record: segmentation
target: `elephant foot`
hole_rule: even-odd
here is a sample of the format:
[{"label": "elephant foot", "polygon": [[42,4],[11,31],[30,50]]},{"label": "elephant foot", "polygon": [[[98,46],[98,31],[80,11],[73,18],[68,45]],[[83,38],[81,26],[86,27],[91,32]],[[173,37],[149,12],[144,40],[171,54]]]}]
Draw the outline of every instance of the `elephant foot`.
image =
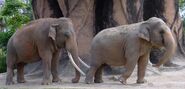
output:
[{"label": "elephant foot", "polygon": [[51,80],[43,80],[41,84],[44,85],[50,85],[51,84]]},{"label": "elephant foot", "polygon": [[167,62],[169,63],[165,63],[164,66],[167,67],[176,67],[180,66],[171,62]]},{"label": "elephant foot", "polygon": [[142,84],[147,82],[148,81],[144,79],[142,80],[137,80],[137,84]]},{"label": "elephant foot", "polygon": [[6,85],[11,85],[15,84],[14,81],[6,81]]},{"label": "elephant foot", "polygon": [[78,83],[79,82],[79,78],[73,78],[72,81],[72,83]]},{"label": "elephant foot", "polygon": [[57,83],[55,82],[62,83],[62,79],[58,78],[53,78],[52,82],[54,82]]},{"label": "elephant foot", "polygon": [[125,78],[121,77],[120,76],[119,81],[124,85],[128,84],[127,83]]},{"label": "elephant foot", "polygon": [[93,83],[93,79],[90,79],[86,78],[85,81],[86,84],[92,84]]},{"label": "elephant foot", "polygon": [[17,82],[20,83],[24,83],[27,82],[23,79],[18,79]]},{"label": "elephant foot", "polygon": [[103,80],[101,79],[95,79],[94,82],[97,83],[103,83]]}]

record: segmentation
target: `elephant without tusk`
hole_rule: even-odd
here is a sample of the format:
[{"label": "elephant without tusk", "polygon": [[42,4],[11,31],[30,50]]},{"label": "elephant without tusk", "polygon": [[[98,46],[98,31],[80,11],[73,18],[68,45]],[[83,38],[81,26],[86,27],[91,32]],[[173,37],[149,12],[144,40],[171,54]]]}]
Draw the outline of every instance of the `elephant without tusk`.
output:
[{"label": "elephant without tusk", "polygon": [[101,83],[103,82],[102,77],[102,70],[105,64],[113,66],[123,66],[126,68],[126,72],[125,72],[121,75],[119,79],[122,84],[126,84],[126,81],[132,73],[134,69],[136,64],[138,65],[138,76],[137,83],[143,83],[145,82],[144,75],[145,77],[145,72],[149,57],[150,52],[152,47],[160,48],[163,47],[165,48],[165,52],[158,63],[153,66],[158,67],[167,61],[172,57],[175,52],[176,47],[176,43],[173,36],[171,31],[164,21],[158,18],[154,17],[153,17],[145,21],[128,25],[124,25],[116,27],[105,29],[97,34],[93,39],[91,46],[90,52],[91,54],[90,70],[88,72],[86,76],[85,82],[88,84],[93,83],[93,77],[95,83]]}]

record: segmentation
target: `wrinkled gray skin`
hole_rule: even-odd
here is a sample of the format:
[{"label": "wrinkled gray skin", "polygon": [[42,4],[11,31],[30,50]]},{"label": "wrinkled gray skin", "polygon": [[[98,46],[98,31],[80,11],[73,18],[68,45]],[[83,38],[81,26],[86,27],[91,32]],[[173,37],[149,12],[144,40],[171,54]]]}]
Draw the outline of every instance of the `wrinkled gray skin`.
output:
[{"label": "wrinkled gray skin", "polygon": [[94,38],[91,45],[91,62],[90,69],[87,74],[86,77],[85,82],[88,84],[93,82],[93,78],[94,76],[94,81],[95,83],[99,83],[103,82],[102,77],[102,69],[104,64],[107,64],[113,66],[125,66],[126,70],[120,77],[119,79],[122,84],[126,84],[126,81],[128,78],[132,73],[134,69],[136,64],[138,65],[138,75],[137,83],[144,83],[144,79],[146,67],[148,62],[150,52],[152,47],[154,47],[159,48],[164,47],[166,51],[161,59],[158,64],[154,65],[155,67],[159,67],[159,66],[167,61],[174,53],[176,48],[176,44],[171,31],[167,25],[160,19],[155,17],[153,17],[146,21],[145,21],[138,23],[129,25],[125,25],[106,29],[97,34]]},{"label": "wrinkled gray skin", "polygon": [[[73,26],[71,20],[67,18],[61,18],[57,19],[51,18],[44,18],[46,19],[41,19],[33,21],[24,26],[22,29],[16,31],[15,33],[10,39],[7,46],[7,71],[6,84],[9,85],[13,84],[13,69],[15,65],[17,68],[17,82],[20,83],[24,83],[25,81],[23,72],[25,64],[33,62],[40,60],[42,60],[43,66],[43,79],[42,83],[43,85],[47,85],[51,83],[50,77],[51,73],[53,78],[51,82],[59,82],[61,81],[58,75],[58,71],[57,70],[60,52],[61,48],[65,48],[71,53],[73,58],[77,65],[79,65],[78,58],[78,52],[76,38]],[[80,74],[76,69],[76,75],[74,79],[71,81],[74,83],[78,82],[80,78]]]}]

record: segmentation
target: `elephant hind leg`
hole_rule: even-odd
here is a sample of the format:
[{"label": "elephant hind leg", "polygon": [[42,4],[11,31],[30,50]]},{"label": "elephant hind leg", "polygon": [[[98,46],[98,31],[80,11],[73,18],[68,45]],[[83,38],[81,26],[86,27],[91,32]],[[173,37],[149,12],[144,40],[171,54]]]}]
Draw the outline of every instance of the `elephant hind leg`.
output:
[{"label": "elephant hind leg", "polygon": [[91,55],[91,60],[94,60],[92,61],[91,61],[90,68],[86,75],[85,82],[86,84],[90,84],[94,82],[93,81],[94,75],[96,78],[94,79],[98,79],[99,76],[101,79],[101,74],[102,70],[101,66],[105,63],[101,60],[104,59],[100,57],[93,53]]},{"label": "elephant hind leg", "polygon": [[102,77],[102,71],[104,67],[104,65],[101,65],[97,70],[95,73],[95,77],[94,82],[97,83],[102,83],[103,82]]},{"label": "elephant hind leg", "polygon": [[[96,77],[99,77],[99,72],[101,74],[102,69],[101,66],[102,65],[99,61],[98,63],[94,61],[93,62],[92,64],[91,62],[91,66],[87,74],[85,79],[85,83],[89,84],[93,83],[93,77],[95,76],[95,72],[96,74],[97,72]],[[99,67],[101,69],[98,69]],[[98,70],[98,73],[97,71]]]},{"label": "elephant hind leg", "polygon": [[24,67],[25,63],[18,63],[17,66],[17,82],[20,83],[25,83],[26,82],[24,78]]},{"label": "elephant hind leg", "polygon": [[90,68],[86,76],[85,81],[86,84],[90,84],[93,83],[93,78],[95,74],[95,73],[97,70],[99,66],[94,66],[90,67]]},{"label": "elephant hind leg", "polygon": [[14,84],[13,78],[14,74],[14,70],[13,72],[14,68],[14,67],[16,63],[16,56],[14,54],[10,54],[8,51],[7,56],[7,61],[6,59],[7,69],[6,81],[6,85],[10,85]]},{"label": "elephant hind leg", "polygon": [[11,67],[7,67],[7,74],[6,81],[6,85],[10,85],[14,84],[13,77],[13,68]]},{"label": "elephant hind leg", "polygon": [[128,59],[126,64],[125,67],[126,70],[119,79],[120,82],[125,85],[126,83],[127,85],[126,80],[128,79],[132,73],[134,69],[137,62],[138,61],[131,61],[134,59],[139,59],[134,57],[133,58],[131,57],[132,58]]}]

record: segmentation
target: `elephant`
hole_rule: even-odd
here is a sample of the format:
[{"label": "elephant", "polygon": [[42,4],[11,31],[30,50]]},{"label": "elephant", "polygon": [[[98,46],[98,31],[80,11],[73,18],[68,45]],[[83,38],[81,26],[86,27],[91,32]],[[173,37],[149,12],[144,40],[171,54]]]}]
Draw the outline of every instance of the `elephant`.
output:
[{"label": "elephant", "polygon": [[160,58],[160,60],[157,64],[152,66],[157,68],[159,67],[171,58],[175,52],[176,48],[176,43],[173,36],[171,31],[164,21],[159,18],[155,17],[153,17],[149,19],[148,20],[128,25],[123,25],[115,27],[105,29],[98,33],[93,39],[91,45],[90,51],[91,55],[90,60],[90,68],[86,75],[85,82],[85,83],[90,84],[94,82],[97,83],[101,83],[103,82],[102,77],[102,70],[105,64],[107,65],[114,66],[124,66],[126,70],[119,78],[119,80],[123,85],[127,84],[126,80],[129,78],[133,71],[137,63],[138,67],[137,80],[136,82],[139,84],[146,82],[144,78],[147,64],[148,64],[149,56],[151,49],[154,48],[164,49],[165,51],[164,55]]},{"label": "elephant", "polygon": [[72,21],[68,18],[60,17],[62,18],[45,18],[32,21],[27,24],[20,29],[15,32],[9,40],[7,46],[7,56],[6,58],[7,68],[6,85],[10,85],[14,84],[13,78],[14,72],[13,72],[15,65],[17,69],[17,82],[19,83],[23,83],[25,82],[24,75],[24,68],[25,64],[38,61],[41,60],[43,65],[43,79],[41,84],[46,85],[50,84],[51,82],[50,76],[52,73],[52,82],[60,82],[61,80],[58,75],[58,71],[57,68],[59,64],[59,60],[61,49],[64,48],[68,51],[69,58],[70,58],[72,63],[75,67],[76,74],[74,79],[73,77],[72,81],[73,83],[77,83],[79,81],[80,77],[80,73],[84,74],[84,72],[78,67],[81,60],[78,55],[78,49],[76,39],[76,35],[73,26]]}]

